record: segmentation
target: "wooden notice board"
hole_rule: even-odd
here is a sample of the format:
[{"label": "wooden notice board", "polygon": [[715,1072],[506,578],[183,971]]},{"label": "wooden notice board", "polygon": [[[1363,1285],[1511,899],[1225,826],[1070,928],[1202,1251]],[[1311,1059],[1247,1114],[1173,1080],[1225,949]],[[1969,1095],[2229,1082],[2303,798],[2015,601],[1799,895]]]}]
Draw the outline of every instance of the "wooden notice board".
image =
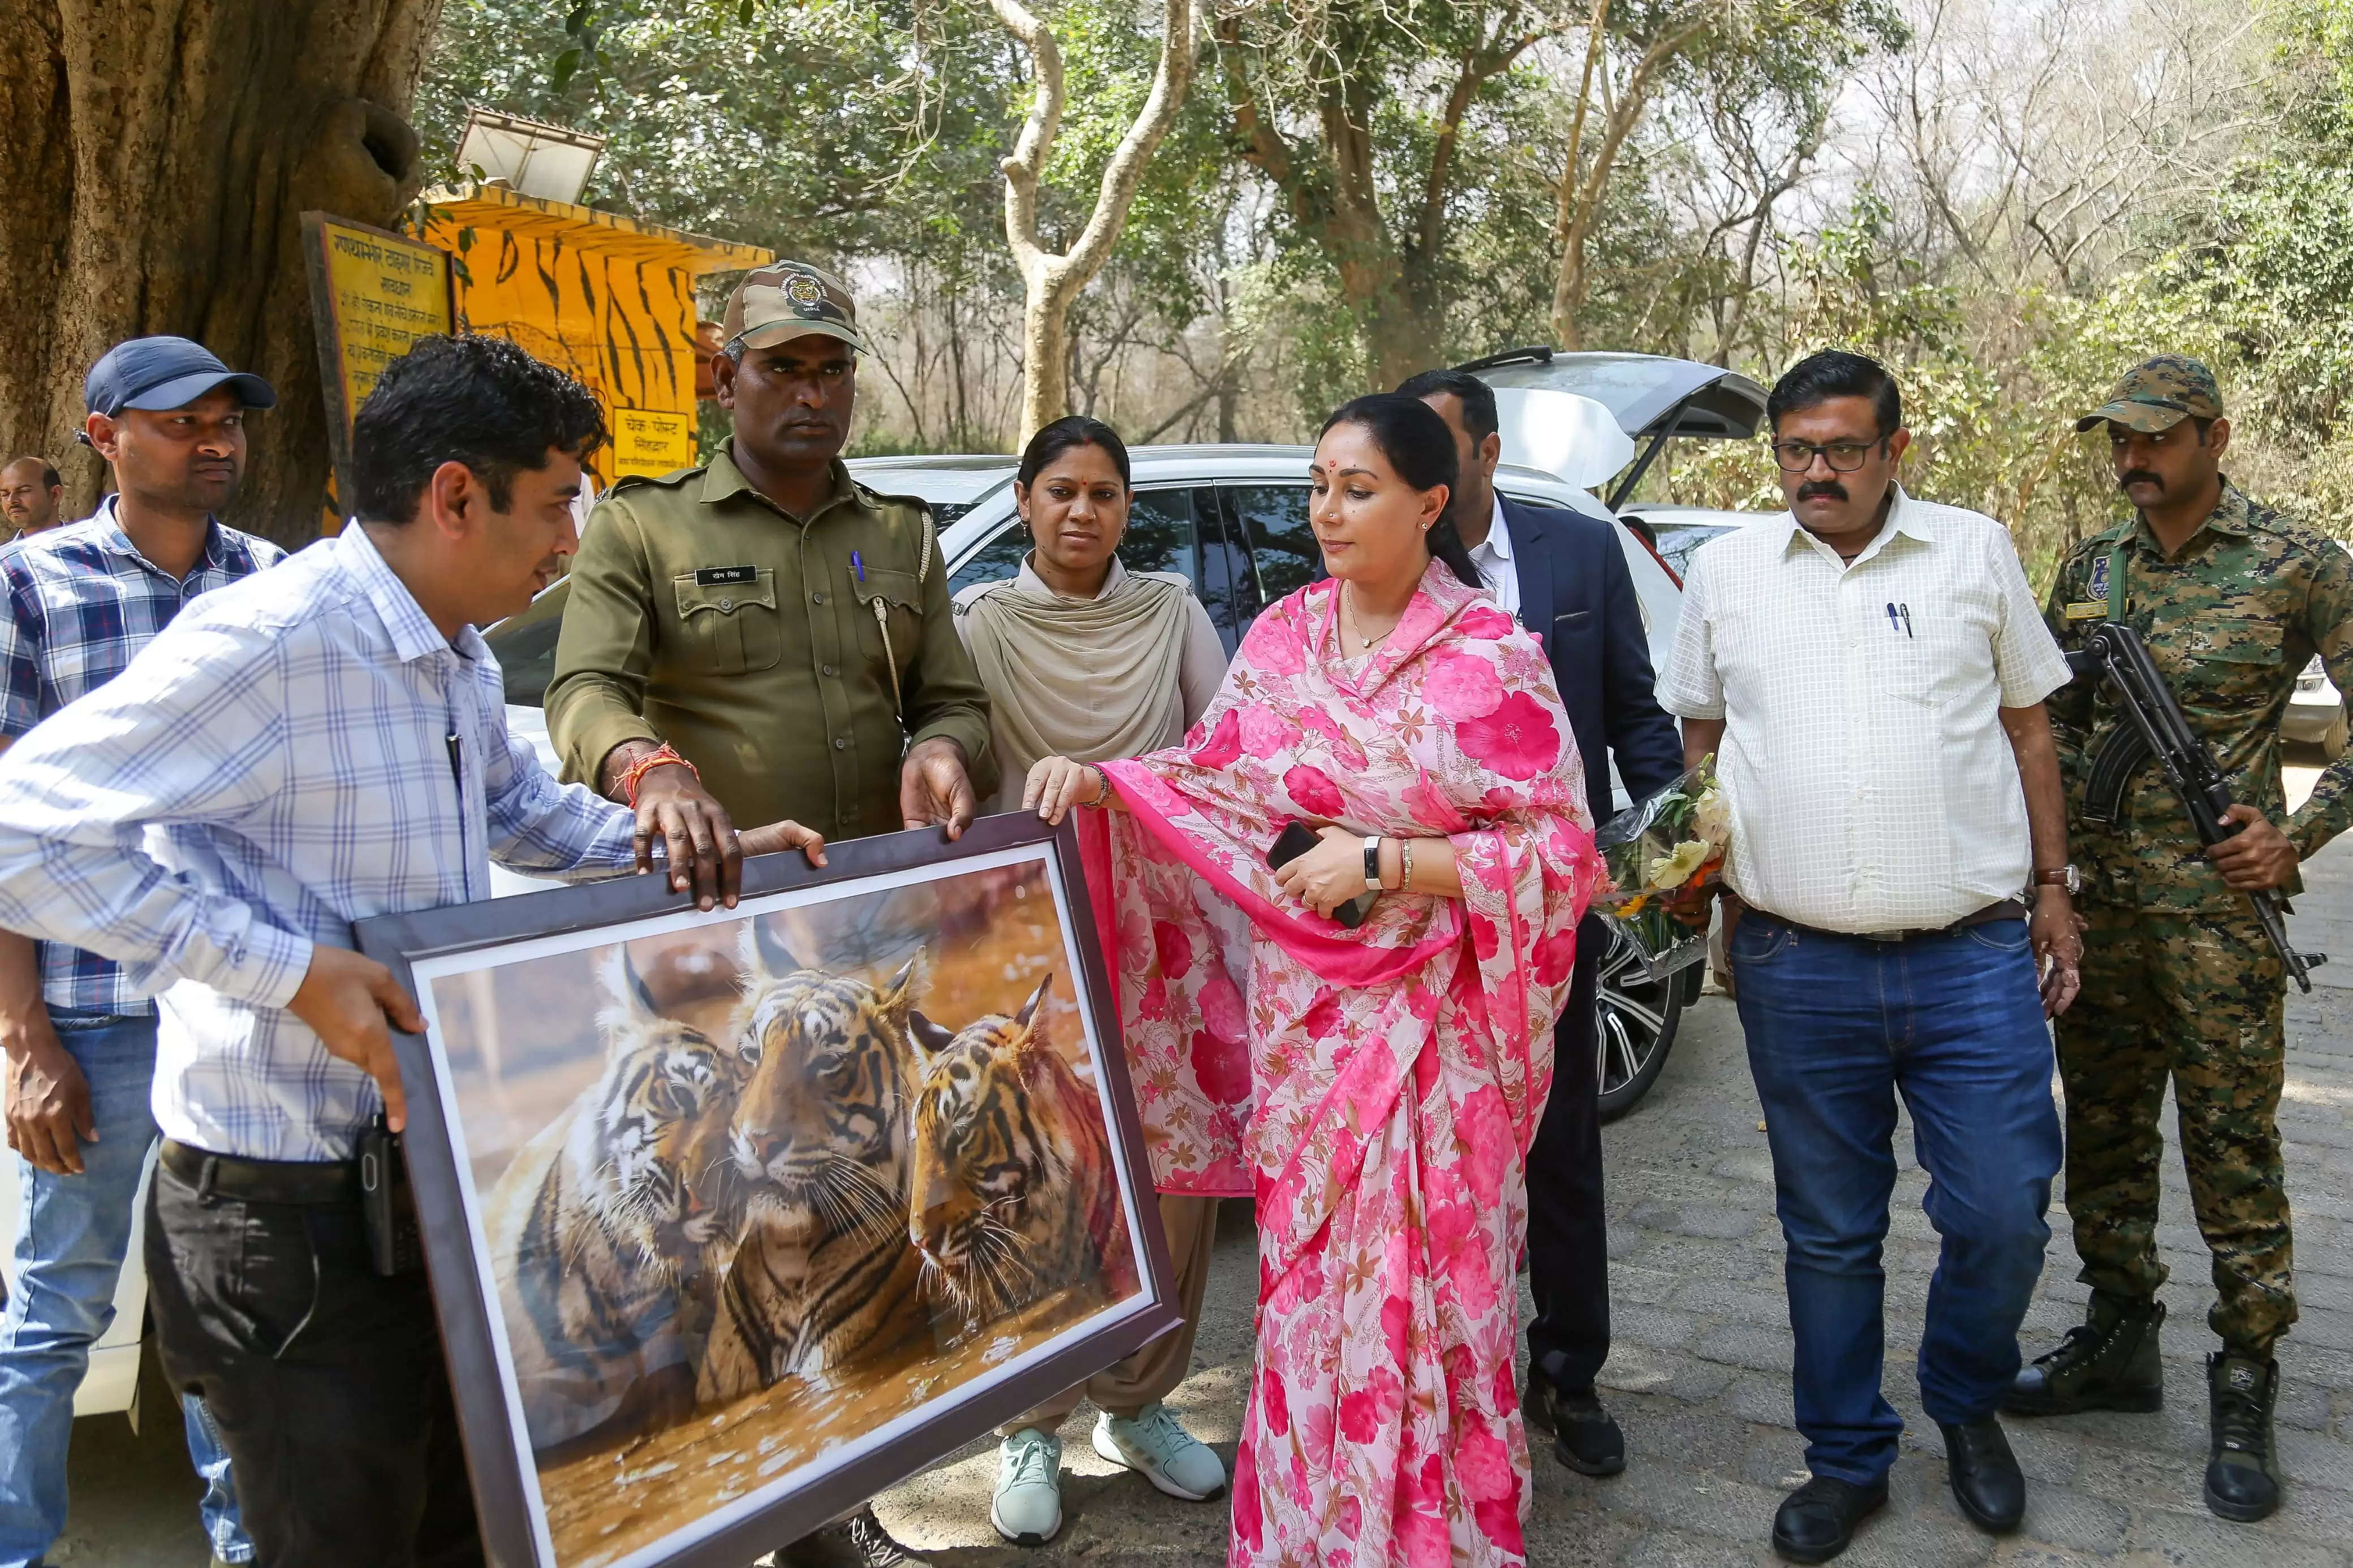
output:
[{"label": "wooden notice board", "polygon": [[351,436],[354,416],[388,363],[405,353],[419,337],[454,331],[455,307],[449,257],[440,249],[414,239],[316,211],[302,214],[305,251],[338,497],[346,510],[352,498]]}]

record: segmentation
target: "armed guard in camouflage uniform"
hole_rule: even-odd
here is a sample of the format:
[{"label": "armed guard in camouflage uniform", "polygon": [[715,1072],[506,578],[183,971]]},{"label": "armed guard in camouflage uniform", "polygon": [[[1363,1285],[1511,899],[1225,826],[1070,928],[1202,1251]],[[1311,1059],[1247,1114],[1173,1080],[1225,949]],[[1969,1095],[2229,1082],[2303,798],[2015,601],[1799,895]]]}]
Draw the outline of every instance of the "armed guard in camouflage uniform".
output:
[{"label": "armed guard in camouflage uniform", "polygon": [[2088,1321],[2020,1373],[2007,1407],[2017,1414],[2160,1407],[2158,1289],[2168,1272],[2156,1253],[2161,1101],[2171,1077],[2193,1209],[2211,1250],[2218,1301],[2208,1318],[2223,1348],[2208,1360],[2212,1447],[2203,1490],[2215,1514],[2242,1522],[2268,1516],[2280,1499],[2271,1426],[2278,1378],[2274,1345],[2295,1318],[2289,1213],[2274,1115],[2283,1088],[2284,967],[2243,895],[2253,889],[2301,890],[2296,868],[2353,818],[2353,755],[2331,767],[2302,810],[2285,815],[2280,773],[2278,724],[2299,673],[2316,650],[2341,689],[2353,690],[2353,564],[2338,544],[2244,496],[2220,471],[2231,431],[2211,372],[2192,360],[2163,355],[2135,368],[2077,430],[2107,426],[2116,478],[2138,515],[2078,544],[2061,567],[2045,611],[2050,629],[2071,652],[2105,618],[2135,627],[2189,722],[2228,776],[2239,833],[2205,852],[2183,805],[2156,765],[2121,766],[2129,722],[2107,689],[2080,681],[2050,700],[2083,887],[2075,906],[2086,923],[2080,999],[2055,1026],[2067,1103],[2066,1196],[2084,1280],[2094,1288]]}]

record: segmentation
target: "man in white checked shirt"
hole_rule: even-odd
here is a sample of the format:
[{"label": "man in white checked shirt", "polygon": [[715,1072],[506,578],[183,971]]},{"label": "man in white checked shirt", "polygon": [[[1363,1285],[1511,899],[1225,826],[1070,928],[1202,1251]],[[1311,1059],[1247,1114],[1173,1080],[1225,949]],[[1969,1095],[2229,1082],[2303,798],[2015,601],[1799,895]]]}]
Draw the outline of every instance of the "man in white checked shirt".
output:
[{"label": "man in white checked shirt", "polygon": [[355,1139],[381,1109],[397,1131],[404,1110],[385,1025],[421,1031],[415,1005],[383,967],[348,950],[353,920],[487,897],[489,862],[573,878],[650,868],[648,837],[664,839],[673,887],[705,906],[733,900],[742,854],[799,846],[821,859],[821,840],[789,823],[733,836],[715,829],[703,798],[669,795],[638,813],[552,781],[506,730],[500,669],[473,628],[522,608],[577,544],[571,519],[584,458],[606,435],[587,390],[501,339],[427,339],[387,369],[354,425],[354,525],[259,577],[216,590],[185,609],[115,679],[41,722],[0,758],[0,926],[114,959],[140,989],[163,992],[154,1109],[165,1142],[150,1197],[146,1247],[160,1351],[174,1384],[206,1397],[231,1452],[245,1521],[268,1568],[472,1564],[483,1560],[425,1276],[377,1277],[369,1267],[353,1159]]},{"label": "man in white checked shirt", "polygon": [[1785,1558],[1818,1563],[1843,1551],[1858,1521],[1883,1503],[1902,1423],[1883,1394],[1882,1243],[1896,1170],[1892,1146],[1900,1089],[1932,1184],[1923,1205],[1942,1242],[1917,1367],[1924,1408],[1944,1433],[1951,1487],[1965,1513],[1997,1534],[2018,1526],[2025,1483],[1995,1415],[2020,1363],[2015,1334],[2043,1261],[2050,1184],[2062,1157],[2046,1017],[2073,1000],[2078,955],[2057,757],[2042,703],[2070,675],[2042,619],[2006,531],[1988,517],[1910,499],[1894,480],[1907,437],[1894,379],[1868,358],[1831,351],[1799,363],[1778,382],[1767,406],[1789,514],[1711,542],[1694,560],[1661,702],[1683,719],[1687,760],[1715,752],[1735,823],[1725,874],[1736,999],[1772,1150],[1794,1341],[1794,1407],[1813,1475],[1776,1513],[1773,1543]]}]

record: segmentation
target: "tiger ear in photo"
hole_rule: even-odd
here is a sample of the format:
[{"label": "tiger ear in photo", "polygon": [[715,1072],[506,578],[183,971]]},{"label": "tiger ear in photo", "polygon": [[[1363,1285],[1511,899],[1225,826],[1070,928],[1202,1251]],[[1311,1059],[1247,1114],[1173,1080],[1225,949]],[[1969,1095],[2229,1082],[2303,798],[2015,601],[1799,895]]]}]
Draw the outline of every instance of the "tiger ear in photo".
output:
[{"label": "tiger ear in photo", "polygon": [[908,1016],[907,1037],[914,1053],[918,1078],[928,1073],[936,1057],[954,1041],[955,1032],[935,1022],[919,1010],[911,1010]]},{"label": "tiger ear in photo", "polygon": [[792,951],[776,921],[755,917],[745,921],[738,937],[739,954],[747,992],[764,978],[815,970],[818,966],[805,963]]},{"label": "tiger ear in photo", "polygon": [[659,1009],[626,942],[617,943],[597,965],[599,980],[609,1002],[599,1013],[597,1020],[614,1051],[624,1050],[632,1032],[651,1024],[659,1015]]},{"label": "tiger ear in photo", "polygon": [[1043,1042],[1043,1036],[1038,1026],[1038,1015],[1044,1001],[1050,993],[1056,976],[1050,970],[1015,1016],[1013,1021],[1020,1035],[1014,1047],[1017,1054],[1026,1054],[1039,1047]]},{"label": "tiger ear in photo", "polygon": [[929,974],[926,950],[919,949],[891,978],[877,988],[878,1004],[883,1015],[905,1032],[915,1005],[921,998],[928,984]]}]

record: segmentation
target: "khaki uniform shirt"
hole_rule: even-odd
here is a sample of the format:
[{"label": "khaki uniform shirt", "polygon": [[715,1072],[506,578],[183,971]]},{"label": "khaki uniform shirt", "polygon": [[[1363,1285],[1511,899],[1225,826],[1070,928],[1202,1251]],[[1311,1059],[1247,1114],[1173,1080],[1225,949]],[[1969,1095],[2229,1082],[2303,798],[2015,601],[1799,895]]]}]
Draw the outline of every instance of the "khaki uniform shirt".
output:
[{"label": "khaki uniform shirt", "polygon": [[723,450],[710,465],[654,479],[623,479],[592,513],[575,563],[546,704],[549,730],[567,779],[594,783],[604,756],[627,740],[669,741],[741,827],[788,817],[838,840],[901,830],[899,790],[902,754],[913,744],[943,736],[961,744],[978,801],[995,789],[987,696],[952,623],[946,571],[923,501],[869,491],[836,462],[830,496],[804,521],[757,493]]},{"label": "khaki uniform shirt", "polygon": [[[2282,827],[2306,858],[2353,822],[2353,752],[2327,770],[2303,809],[2286,818],[2280,770],[2279,725],[2299,674],[2316,651],[2340,690],[2353,691],[2353,560],[2339,544],[2246,497],[2226,480],[2215,512],[2169,560],[2143,520],[2120,523],[2079,543],[2063,563],[2045,606],[2046,625],[2069,652],[2109,613],[2111,552],[2122,541],[2125,577],[2120,618],[2135,627],[2191,727],[2215,754],[2235,800],[2253,805]],[[2154,759],[2144,763],[2127,783],[2116,826],[2085,822],[2080,813],[2093,761],[2114,731],[2128,721],[2104,680],[2095,693],[2073,684],[2048,703],[2068,799],[2070,845],[2092,897],[2116,906],[2174,911],[2239,905],[2240,900],[2208,859],[2186,812]]]}]

